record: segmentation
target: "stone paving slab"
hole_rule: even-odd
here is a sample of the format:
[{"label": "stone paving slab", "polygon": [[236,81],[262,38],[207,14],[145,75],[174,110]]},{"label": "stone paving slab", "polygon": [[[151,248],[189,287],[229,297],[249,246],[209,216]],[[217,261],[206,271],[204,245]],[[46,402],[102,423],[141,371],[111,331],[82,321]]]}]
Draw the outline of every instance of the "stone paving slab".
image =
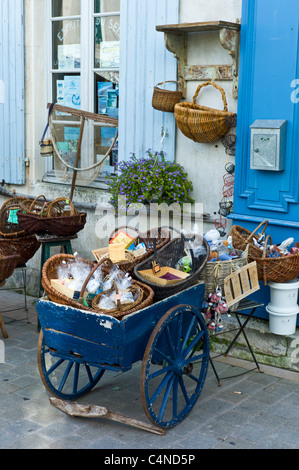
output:
[{"label": "stone paving slab", "polygon": [[[270,374],[254,371],[223,381],[219,388],[214,373],[210,367],[201,396],[190,415],[174,429],[167,431],[165,436],[159,436],[108,420],[73,418],[59,411],[50,404],[48,394],[40,378],[36,360],[38,339],[37,322],[34,301],[31,301],[28,323],[26,312],[19,318],[4,316],[9,337],[5,342],[5,363],[0,365],[0,449],[150,449],[178,449],[299,449],[299,382],[293,379],[294,375],[280,377],[273,369]],[[95,389],[78,401],[82,403],[97,404],[147,423],[147,418],[143,410],[139,389],[140,371],[141,364],[135,364],[131,370],[123,374],[106,372]],[[216,362],[217,370],[220,376],[233,375],[246,372],[246,368],[222,362]]]}]

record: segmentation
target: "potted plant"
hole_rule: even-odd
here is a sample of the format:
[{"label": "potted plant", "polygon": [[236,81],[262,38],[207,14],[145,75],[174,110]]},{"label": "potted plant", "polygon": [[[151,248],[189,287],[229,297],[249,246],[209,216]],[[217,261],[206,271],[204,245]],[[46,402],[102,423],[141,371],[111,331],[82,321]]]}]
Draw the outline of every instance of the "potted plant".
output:
[{"label": "potted plant", "polygon": [[193,185],[183,167],[179,164],[166,160],[164,152],[153,152],[148,148],[144,157],[139,158],[132,152],[129,161],[121,162],[118,168],[118,174],[107,178],[108,191],[111,195],[110,203],[116,208],[118,208],[119,198],[124,198],[127,209],[130,205],[141,204],[149,204],[154,202],[158,204],[165,203],[169,205],[173,203],[177,203],[181,206],[185,203],[193,203],[194,201],[190,195],[193,190]]}]

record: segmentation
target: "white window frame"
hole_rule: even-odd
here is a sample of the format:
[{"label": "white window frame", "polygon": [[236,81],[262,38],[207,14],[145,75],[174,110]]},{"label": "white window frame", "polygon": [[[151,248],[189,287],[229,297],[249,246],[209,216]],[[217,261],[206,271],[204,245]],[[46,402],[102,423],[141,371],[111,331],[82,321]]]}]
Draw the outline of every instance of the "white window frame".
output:
[{"label": "white window frame", "polygon": [[[94,13],[94,0],[81,0],[81,15],[52,17],[52,0],[47,0],[47,16],[46,20],[48,25],[46,36],[46,40],[48,56],[46,61],[48,73],[47,90],[48,101],[51,102],[53,98],[53,75],[56,73],[73,73],[81,76],[81,109],[88,111],[95,112],[94,107],[94,85],[95,73],[98,71],[111,71],[120,73],[120,69],[110,68],[95,68],[95,17],[101,17],[120,16],[120,11],[103,13]],[[81,49],[81,65],[80,69],[61,71],[52,67],[53,48],[52,27],[52,23],[56,20],[63,21],[70,19],[80,19],[80,31],[81,35],[80,39]],[[59,184],[65,184],[56,179],[54,170],[53,157],[45,161],[45,173],[43,181]],[[91,126],[92,131],[88,137],[88,147],[87,152],[91,160],[93,157],[94,136],[93,132],[94,126]],[[105,177],[99,175],[96,180],[87,186],[90,187],[105,189]],[[83,50],[87,50],[87,53],[83,54]],[[88,161],[88,165],[95,163]],[[85,47],[86,41],[88,46]]]}]

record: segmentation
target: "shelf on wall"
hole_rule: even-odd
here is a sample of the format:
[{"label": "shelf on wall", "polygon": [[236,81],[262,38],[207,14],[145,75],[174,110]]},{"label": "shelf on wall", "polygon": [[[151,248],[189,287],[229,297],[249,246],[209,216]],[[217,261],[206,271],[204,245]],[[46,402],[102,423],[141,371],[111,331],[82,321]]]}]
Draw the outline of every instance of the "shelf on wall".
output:
[{"label": "shelf on wall", "polygon": [[[233,96],[236,100],[238,95],[239,57],[240,34],[241,24],[229,22],[219,20],[219,21],[192,23],[186,23],[167,25],[160,25],[156,26],[156,31],[164,33],[166,48],[175,55],[178,62],[178,77],[181,89],[185,99],[187,81],[191,80],[206,81],[214,79],[221,80],[233,80]],[[232,58],[232,65],[199,65],[187,66],[187,37],[189,33],[214,32],[219,32],[220,43],[224,49],[226,49]]]}]

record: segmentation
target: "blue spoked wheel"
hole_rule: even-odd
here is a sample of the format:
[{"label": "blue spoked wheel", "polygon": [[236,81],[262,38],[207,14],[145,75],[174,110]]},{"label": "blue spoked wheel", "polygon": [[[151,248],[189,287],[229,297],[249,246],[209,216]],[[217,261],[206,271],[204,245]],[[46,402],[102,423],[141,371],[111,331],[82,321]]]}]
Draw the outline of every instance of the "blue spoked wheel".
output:
[{"label": "blue spoked wheel", "polygon": [[81,397],[93,389],[102,377],[106,369],[91,366],[80,360],[79,357],[73,359],[60,357],[46,345],[42,331],[41,330],[38,345],[38,366],[41,378],[45,387],[52,395],[65,400],[73,400]]},{"label": "blue spoked wheel", "polygon": [[196,403],[205,382],[209,361],[209,335],[203,318],[199,310],[191,306],[185,305],[180,305],[168,311],[157,324],[151,336],[146,349],[141,370],[141,396],[145,413],[151,422],[163,428],[172,428],[176,426],[186,418]]}]

